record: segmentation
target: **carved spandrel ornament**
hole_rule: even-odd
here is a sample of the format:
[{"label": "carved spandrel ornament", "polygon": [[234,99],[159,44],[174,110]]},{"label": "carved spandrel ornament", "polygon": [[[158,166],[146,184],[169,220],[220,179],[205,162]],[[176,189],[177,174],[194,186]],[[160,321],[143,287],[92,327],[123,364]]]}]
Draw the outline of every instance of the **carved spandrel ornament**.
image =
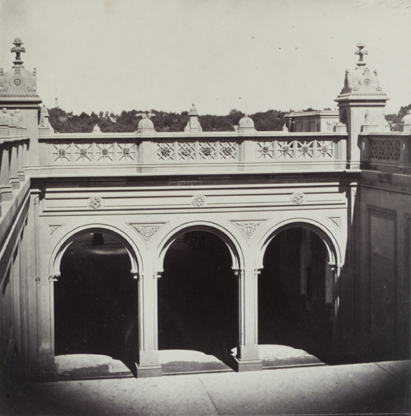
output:
[{"label": "carved spandrel ornament", "polygon": [[50,239],[56,231],[62,227],[62,225],[50,225],[49,227]]},{"label": "carved spandrel ornament", "polygon": [[330,221],[332,221],[339,229],[341,225],[341,218],[339,217],[328,217]]},{"label": "carved spandrel ornament", "polygon": [[251,239],[257,230],[266,220],[251,220],[249,221],[232,221],[232,223],[238,227],[245,237],[249,240]]},{"label": "carved spandrel ornament", "polygon": [[164,222],[160,223],[131,223],[127,224],[129,225],[142,237],[145,242],[145,243],[149,243],[152,239],[158,232],[166,223],[167,222]]}]

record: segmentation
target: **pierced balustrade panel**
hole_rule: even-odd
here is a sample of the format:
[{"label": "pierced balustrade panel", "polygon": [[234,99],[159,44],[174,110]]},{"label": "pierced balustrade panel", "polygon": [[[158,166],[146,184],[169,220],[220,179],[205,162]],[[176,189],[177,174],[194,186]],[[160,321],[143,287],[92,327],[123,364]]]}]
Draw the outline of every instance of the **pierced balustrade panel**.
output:
[{"label": "pierced balustrade panel", "polygon": [[256,159],[260,161],[265,161],[267,162],[275,160],[282,162],[293,162],[316,160],[336,160],[336,143],[331,140],[273,140],[271,141],[262,141],[256,142]]},{"label": "pierced balustrade panel", "polygon": [[190,162],[202,162],[225,161],[238,161],[238,144],[234,141],[173,141],[157,142],[157,160],[164,162],[181,161]]},{"label": "pierced balustrade panel", "polygon": [[399,160],[401,156],[401,144],[399,139],[375,138],[370,138],[370,158],[380,160],[395,161]]},{"label": "pierced balustrade panel", "polygon": [[73,164],[79,165],[90,164],[133,164],[137,161],[137,148],[135,143],[119,142],[73,142],[69,143],[50,143],[51,153],[51,163],[56,165]]}]

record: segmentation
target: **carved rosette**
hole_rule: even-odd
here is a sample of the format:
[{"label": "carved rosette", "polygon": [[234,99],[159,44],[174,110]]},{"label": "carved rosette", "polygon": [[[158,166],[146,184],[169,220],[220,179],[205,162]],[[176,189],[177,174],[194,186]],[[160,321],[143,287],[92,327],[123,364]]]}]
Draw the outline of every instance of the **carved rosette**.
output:
[{"label": "carved rosette", "polygon": [[103,199],[100,197],[91,197],[88,201],[88,207],[95,210],[99,209],[103,207]]},{"label": "carved rosette", "polygon": [[191,204],[195,207],[201,207],[207,205],[207,199],[204,195],[200,194],[193,196],[191,200]]},{"label": "carved rosette", "polygon": [[293,204],[300,205],[306,202],[306,197],[304,193],[302,192],[294,192],[291,196],[291,198],[290,199]]},{"label": "carved rosette", "polygon": [[233,221],[233,223],[237,226],[247,239],[248,240],[250,240],[255,233],[256,231],[261,225],[264,221],[256,221],[252,220],[254,221]]},{"label": "carved rosette", "polygon": [[148,244],[151,240],[166,223],[129,223],[129,224],[143,239]]}]

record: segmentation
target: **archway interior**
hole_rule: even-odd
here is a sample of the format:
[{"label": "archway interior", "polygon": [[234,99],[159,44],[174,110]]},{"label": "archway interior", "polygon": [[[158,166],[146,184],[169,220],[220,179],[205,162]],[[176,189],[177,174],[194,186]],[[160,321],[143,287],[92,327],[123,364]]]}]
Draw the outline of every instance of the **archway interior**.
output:
[{"label": "archway interior", "polygon": [[183,349],[199,351],[213,355],[226,364],[231,365],[231,349],[237,346],[238,339],[237,300],[237,279],[232,269],[232,262],[229,250],[223,241],[213,233],[202,231],[190,231],[178,237],[170,246],[165,256],[164,263],[164,271],[158,285],[159,323],[159,349]]},{"label": "archway interior", "polygon": [[327,250],[323,241],[312,231],[300,227],[285,230],[279,233],[268,245],[264,258],[264,267],[259,277],[259,344],[277,344],[290,346],[294,348],[302,349],[324,361],[327,360],[331,345],[332,327],[332,277],[330,268],[327,262]]},{"label": "archway interior", "polygon": [[125,361],[133,361],[138,348],[138,340],[133,340],[137,333],[138,312],[137,301],[137,282],[132,278],[130,258],[124,245],[112,233],[102,232],[85,232],[78,236],[74,240],[67,248],[62,258],[60,267],[61,275],[54,286],[55,322],[55,355],[78,354],[101,354]]}]

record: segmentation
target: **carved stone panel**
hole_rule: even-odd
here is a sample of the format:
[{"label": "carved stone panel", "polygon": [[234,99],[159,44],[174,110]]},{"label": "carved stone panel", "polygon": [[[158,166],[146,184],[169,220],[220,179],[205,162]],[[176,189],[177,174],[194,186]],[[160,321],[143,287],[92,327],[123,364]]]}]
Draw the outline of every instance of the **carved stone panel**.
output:
[{"label": "carved stone panel", "polygon": [[130,226],[137,231],[146,243],[149,243],[151,240],[166,223],[162,223],[129,223]]},{"label": "carved stone panel", "polygon": [[265,220],[252,220],[248,221],[232,221],[232,223],[236,225],[248,240],[250,240],[257,230]]}]

